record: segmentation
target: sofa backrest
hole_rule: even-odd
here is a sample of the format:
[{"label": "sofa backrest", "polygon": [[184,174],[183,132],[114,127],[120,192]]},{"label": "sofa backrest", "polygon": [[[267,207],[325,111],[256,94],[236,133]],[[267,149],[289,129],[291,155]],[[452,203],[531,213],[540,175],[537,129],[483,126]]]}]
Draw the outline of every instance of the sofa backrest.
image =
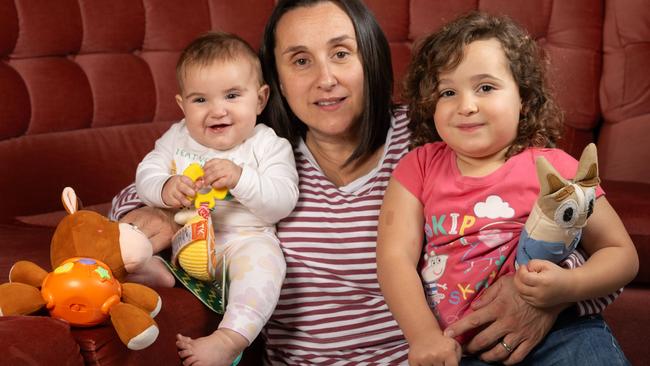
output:
[{"label": "sofa backrest", "polygon": [[[258,48],[264,24],[274,5],[274,0],[196,0],[180,1],[158,0],[0,0],[0,162],[4,172],[0,177],[0,222],[11,220],[15,217],[60,210],[59,194],[64,186],[73,186],[86,205],[108,202],[118,190],[133,180],[136,166],[164,130],[181,116],[173,97],[177,90],[174,72],[175,64],[182,48],[196,36],[211,29],[220,29],[238,34]],[[552,64],[551,84],[555,86],[560,105],[566,112],[567,134],[562,146],[576,156],[592,139],[601,119],[598,90],[601,72],[603,12],[603,1],[501,0],[366,0],[389,39],[398,90],[414,41],[460,14],[477,9],[509,15],[526,27],[550,56]]]},{"label": "sofa backrest", "polygon": [[604,121],[598,137],[598,144],[602,174],[606,178],[616,180],[650,183],[650,145],[647,141],[650,137],[650,73],[647,66],[650,59],[650,3],[646,0],[608,0],[605,7],[603,65],[600,94]]},{"label": "sofa backrest", "polygon": [[4,173],[0,178],[0,197],[4,198],[0,210],[0,222],[14,216],[61,210],[59,198],[63,186],[73,186],[86,205],[109,201],[118,190],[133,180],[136,165],[169,124],[182,116],[174,100],[176,92],[175,65],[181,50],[196,36],[214,28],[237,33],[257,47],[266,20],[274,4],[273,0],[208,1],[204,0],[177,1],[159,0],[38,0],[28,1],[0,0],[0,160]]}]

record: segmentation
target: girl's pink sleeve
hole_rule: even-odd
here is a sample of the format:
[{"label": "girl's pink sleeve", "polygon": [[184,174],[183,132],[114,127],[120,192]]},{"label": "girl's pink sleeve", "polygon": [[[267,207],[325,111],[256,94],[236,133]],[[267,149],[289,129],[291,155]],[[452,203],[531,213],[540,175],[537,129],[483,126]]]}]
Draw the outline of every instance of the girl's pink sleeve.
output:
[{"label": "girl's pink sleeve", "polygon": [[423,148],[416,148],[416,149],[408,153],[402,158],[393,172],[393,177],[403,186],[416,197],[421,197],[425,174],[422,162],[425,157],[425,152]]}]

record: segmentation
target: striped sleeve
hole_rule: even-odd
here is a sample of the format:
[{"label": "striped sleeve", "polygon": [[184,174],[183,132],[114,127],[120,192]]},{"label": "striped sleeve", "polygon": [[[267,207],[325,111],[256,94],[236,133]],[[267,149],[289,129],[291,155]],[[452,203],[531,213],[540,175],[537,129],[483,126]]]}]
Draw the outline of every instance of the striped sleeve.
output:
[{"label": "striped sleeve", "polygon": [[[610,295],[595,299],[589,299],[581,301],[576,304],[579,316],[599,314],[603,312],[609,305],[613,303],[622,292],[624,288],[621,288]],[[580,248],[571,253],[561,264],[562,268],[573,269],[582,266],[586,261],[587,254]]]},{"label": "striped sleeve", "polygon": [[112,220],[117,221],[127,213],[137,208],[145,206],[144,204],[140,199],[137,194],[136,190],[135,183],[133,183],[126,187],[112,199],[112,204],[108,214],[108,218]]}]

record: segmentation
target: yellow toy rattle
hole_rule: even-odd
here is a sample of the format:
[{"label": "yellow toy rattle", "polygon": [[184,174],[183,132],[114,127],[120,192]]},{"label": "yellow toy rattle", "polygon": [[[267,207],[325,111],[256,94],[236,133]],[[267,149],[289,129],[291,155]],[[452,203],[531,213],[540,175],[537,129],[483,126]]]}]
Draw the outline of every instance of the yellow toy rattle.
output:
[{"label": "yellow toy rattle", "polygon": [[[227,188],[214,189],[212,186],[206,186],[199,189],[199,190],[194,198],[194,205],[196,209],[207,206],[208,209],[214,209],[216,199],[223,200],[228,199],[229,193]],[[203,177],[204,173],[203,167],[197,163],[192,163],[183,171],[183,175],[187,176],[194,182]],[[187,197],[191,200],[193,197]]]}]

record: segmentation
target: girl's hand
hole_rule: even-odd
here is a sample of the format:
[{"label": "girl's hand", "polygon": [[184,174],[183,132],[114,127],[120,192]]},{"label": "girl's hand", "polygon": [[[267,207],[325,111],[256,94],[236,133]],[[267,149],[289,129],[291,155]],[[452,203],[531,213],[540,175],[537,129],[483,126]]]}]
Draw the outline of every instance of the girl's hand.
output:
[{"label": "girl's hand", "polygon": [[166,181],[163,187],[162,196],[163,201],[166,205],[175,208],[191,206],[191,200],[187,197],[193,197],[197,194],[194,189],[194,182],[189,177],[181,175],[174,175]]},{"label": "girl's hand", "polygon": [[526,265],[521,265],[515,276],[515,285],[522,298],[532,306],[545,308],[555,305],[572,301],[569,297],[572,288],[571,271],[560,267],[550,261],[533,259]]},{"label": "girl's hand", "polygon": [[232,189],[237,185],[242,173],[242,168],[229,160],[213,158],[204,165],[204,174],[203,178],[206,184],[210,185],[216,189],[224,188]]},{"label": "girl's hand", "polygon": [[426,337],[419,338],[414,342],[409,342],[409,348],[408,360],[410,366],[455,366],[459,365],[462,354],[461,345],[454,339],[443,335],[438,332]]}]

